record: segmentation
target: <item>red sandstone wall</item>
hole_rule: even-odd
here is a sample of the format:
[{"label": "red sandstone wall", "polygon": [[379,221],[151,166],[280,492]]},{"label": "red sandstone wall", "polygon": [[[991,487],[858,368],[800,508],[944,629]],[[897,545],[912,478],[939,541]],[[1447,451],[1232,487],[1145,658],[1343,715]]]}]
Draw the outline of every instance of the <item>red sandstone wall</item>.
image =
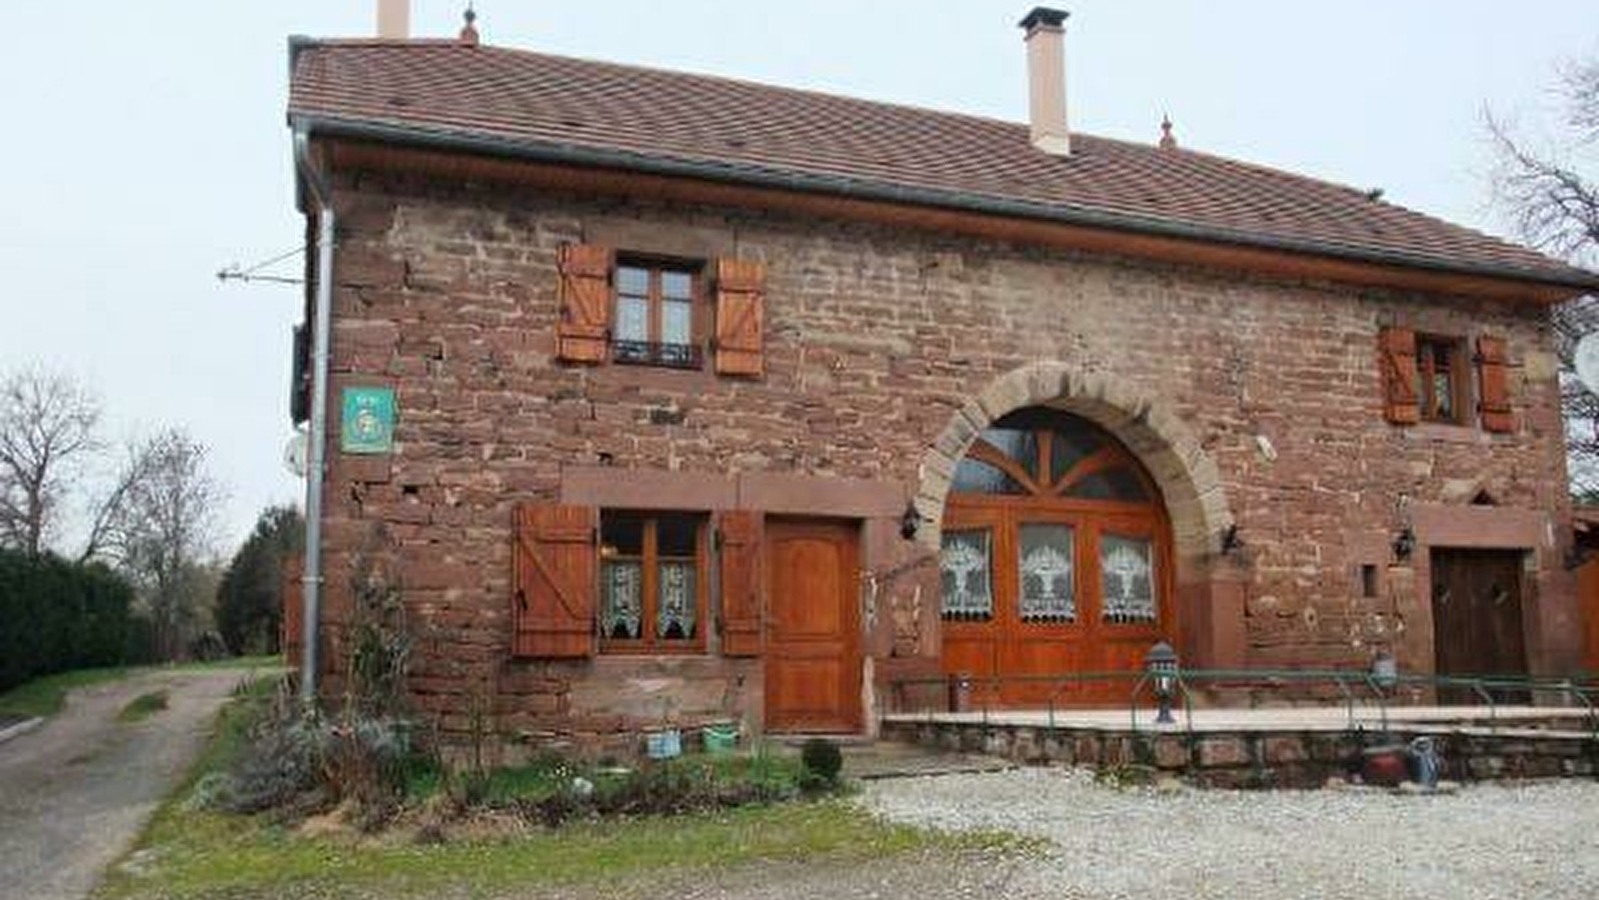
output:
[{"label": "red sandstone wall", "polygon": [[[1399,522],[1398,495],[1432,518],[1418,525],[1424,543],[1469,539],[1483,519],[1452,514],[1481,489],[1524,518],[1522,536],[1539,548],[1529,561],[1529,649],[1536,669],[1559,669],[1576,660],[1574,581],[1561,567],[1569,527],[1558,399],[1545,317],[1536,308],[1319,285],[1282,283],[838,223],[556,197],[506,188],[454,190],[412,182],[342,181],[333,382],[390,383],[399,389],[398,451],[391,460],[333,458],[328,490],[329,622],[335,638],[350,595],[340,584],[354,550],[379,522],[395,549],[418,641],[412,686],[421,709],[464,731],[471,694],[493,695],[503,731],[601,734],[650,711],[648,697],[674,694],[683,717],[730,707],[759,719],[759,663],[701,659],[552,664],[507,662],[512,504],[562,495],[563,467],[598,465],[722,476],[772,472],[867,479],[914,494],[917,462],[956,408],[1000,374],[1037,359],[1061,360],[1135,383],[1186,419],[1218,466],[1245,550],[1222,565],[1226,583],[1240,585],[1229,613],[1237,646],[1210,647],[1211,661],[1260,666],[1365,666],[1376,648],[1394,648],[1408,670],[1432,666],[1424,550],[1403,564],[1388,549]],[[769,266],[767,376],[760,382],[631,367],[568,368],[553,361],[556,247],[571,240],[675,254],[764,258]],[[1518,433],[1492,437],[1472,428],[1396,428],[1383,421],[1375,361],[1376,329],[1397,318],[1425,331],[1472,334],[1483,328],[1508,337]],[[1381,597],[1358,598],[1358,564],[1381,565]],[[870,645],[883,654],[892,625],[885,611]],[[1257,434],[1275,445],[1275,462],[1260,453]],[[878,565],[899,552],[882,537]]]}]

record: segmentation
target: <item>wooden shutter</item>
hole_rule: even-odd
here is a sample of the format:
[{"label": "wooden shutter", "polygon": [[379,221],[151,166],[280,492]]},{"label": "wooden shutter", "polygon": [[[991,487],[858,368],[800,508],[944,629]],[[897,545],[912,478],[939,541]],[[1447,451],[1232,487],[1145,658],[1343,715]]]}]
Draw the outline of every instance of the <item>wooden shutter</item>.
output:
[{"label": "wooden shutter", "polygon": [[720,374],[761,376],[764,372],[763,354],[765,265],[758,261],[722,259],[717,264],[717,291],[715,317],[715,371]]},{"label": "wooden shutter", "polygon": [[1505,339],[1499,337],[1479,336],[1477,343],[1477,361],[1479,381],[1479,404],[1482,426],[1485,431],[1503,433],[1514,431],[1514,424],[1509,395],[1508,362]]},{"label": "wooden shutter", "polygon": [[1391,423],[1402,425],[1416,424],[1419,420],[1419,407],[1416,392],[1417,373],[1415,333],[1410,329],[1395,327],[1382,328],[1379,337],[1379,363],[1384,399],[1385,418]]},{"label": "wooden shutter", "polygon": [[731,511],[721,514],[718,524],[721,601],[720,618],[722,655],[734,657],[761,655],[763,642],[762,614],[761,515],[755,512]]},{"label": "wooden shutter", "polygon": [[610,285],[612,254],[610,248],[598,245],[568,245],[561,246],[558,257],[561,315],[557,331],[559,359],[593,365],[605,361],[609,337],[612,300]]},{"label": "wooden shutter", "polygon": [[579,658],[593,655],[595,640],[595,598],[597,582],[596,509],[539,503],[520,506],[516,514],[515,587],[513,598],[513,652],[516,656],[544,658]]}]

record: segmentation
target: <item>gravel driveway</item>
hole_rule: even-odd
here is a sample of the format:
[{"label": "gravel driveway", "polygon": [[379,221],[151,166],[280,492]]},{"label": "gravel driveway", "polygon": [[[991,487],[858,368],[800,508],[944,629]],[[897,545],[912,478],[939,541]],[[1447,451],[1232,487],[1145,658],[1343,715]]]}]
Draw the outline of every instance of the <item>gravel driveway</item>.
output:
[{"label": "gravel driveway", "polygon": [[1465,898],[1599,898],[1599,783],[1570,781],[1511,786],[1473,785],[1452,796],[1406,796],[1358,791],[1246,792],[1107,788],[1097,785],[1087,772],[1056,769],[1023,769],[1002,773],[888,781],[871,784],[862,802],[892,819],[937,827],[1000,829],[1047,839],[1052,846],[1041,857],[1016,867],[1001,897],[1118,898],[1327,898]]},{"label": "gravel driveway", "polygon": [[[64,710],[36,730],[0,744],[0,900],[63,900],[85,896],[96,882],[102,869],[128,846],[156,806],[191,765],[218,710],[245,672],[223,671],[157,671],[73,692]],[[145,692],[167,690],[169,707],[138,723],[119,723],[116,716],[129,701]]]}]

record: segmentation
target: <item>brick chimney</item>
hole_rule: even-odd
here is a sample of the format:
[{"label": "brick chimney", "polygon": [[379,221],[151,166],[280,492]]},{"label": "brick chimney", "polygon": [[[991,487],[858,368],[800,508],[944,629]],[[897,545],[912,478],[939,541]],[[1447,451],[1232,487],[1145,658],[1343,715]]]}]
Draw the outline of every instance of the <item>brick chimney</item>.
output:
[{"label": "brick chimney", "polygon": [[390,40],[404,40],[410,38],[410,0],[377,0],[377,34],[379,38]]},{"label": "brick chimney", "polygon": [[1068,12],[1037,6],[1018,24],[1025,32],[1028,66],[1031,142],[1036,149],[1056,155],[1069,155],[1071,151],[1068,126],[1065,72],[1064,25]]}]

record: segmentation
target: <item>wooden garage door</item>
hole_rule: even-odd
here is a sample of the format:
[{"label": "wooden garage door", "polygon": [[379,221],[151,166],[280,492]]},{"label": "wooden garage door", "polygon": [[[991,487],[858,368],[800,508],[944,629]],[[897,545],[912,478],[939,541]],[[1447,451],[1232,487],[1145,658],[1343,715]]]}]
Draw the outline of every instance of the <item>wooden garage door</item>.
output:
[{"label": "wooden garage door", "polygon": [[944,517],[942,560],[943,671],[977,676],[975,701],[1010,706],[1125,704],[1133,680],[1066,681],[1061,675],[1137,671],[1154,642],[1173,639],[1169,526],[1158,490],[1134,457],[1110,435],[1085,420],[1052,410],[1025,410],[1005,417],[983,432],[956,470]]},{"label": "wooden garage door", "polygon": [[768,618],[765,703],[768,731],[794,733],[855,733],[861,729],[861,674],[857,531],[854,526],[825,522],[775,520],[767,525]]}]

